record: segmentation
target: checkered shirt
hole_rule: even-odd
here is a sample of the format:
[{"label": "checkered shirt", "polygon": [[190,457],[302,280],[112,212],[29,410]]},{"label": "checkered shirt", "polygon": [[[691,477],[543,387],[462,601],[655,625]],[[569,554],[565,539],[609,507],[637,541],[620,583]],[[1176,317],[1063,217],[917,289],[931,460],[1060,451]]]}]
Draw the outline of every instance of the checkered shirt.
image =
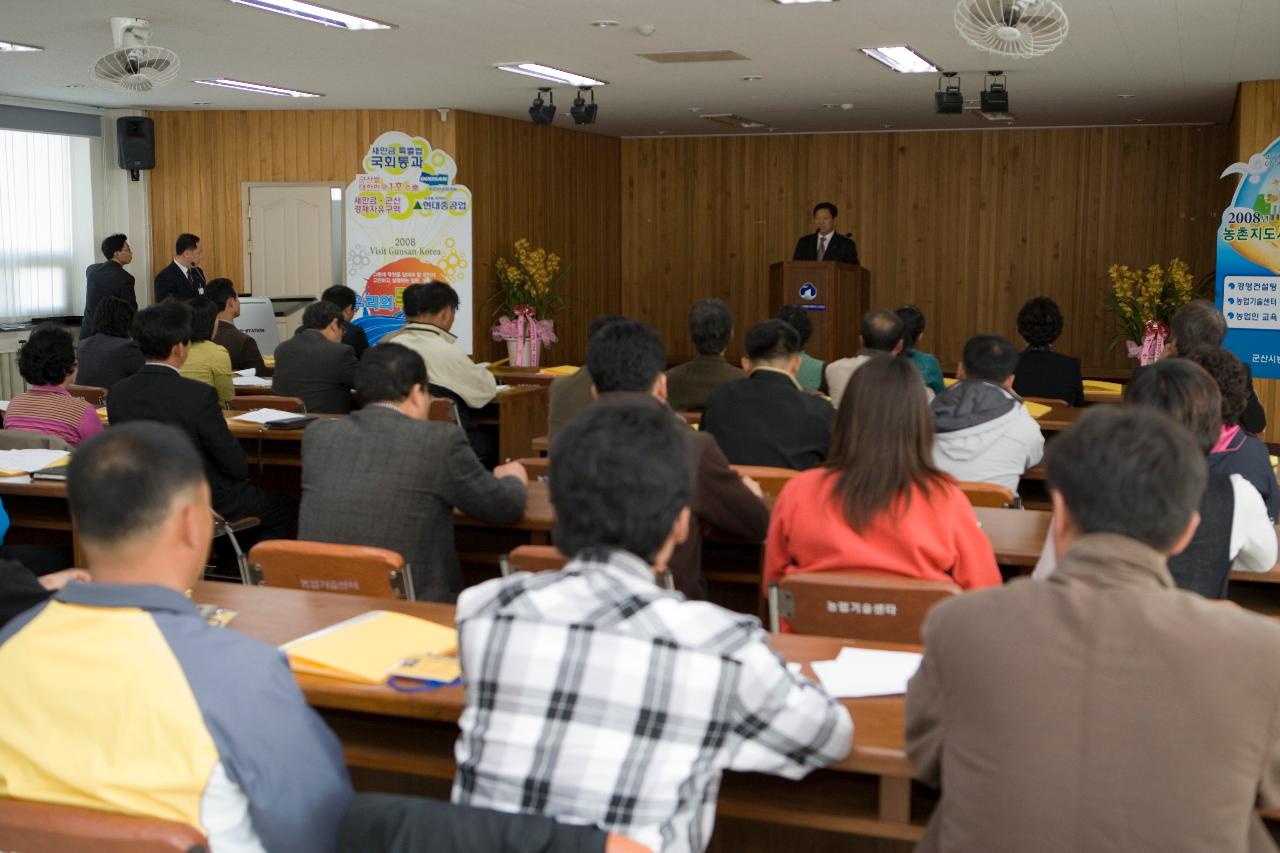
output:
[{"label": "checkered shirt", "polygon": [[814,683],[790,672],[768,645],[759,620],[659,589],[646,563],[621,550],[581,553],[562,572],[515,575],[465,590],[456,606],[461,659],[467,691],[455,752],[458,768],[453,790],[453,802],[512,812],[538,813],[623,834],[657,851],[702,851],[710,840],[721,773],[726,769],[772,773],[797,779],[848,754],[853,726],[846,710]]}]

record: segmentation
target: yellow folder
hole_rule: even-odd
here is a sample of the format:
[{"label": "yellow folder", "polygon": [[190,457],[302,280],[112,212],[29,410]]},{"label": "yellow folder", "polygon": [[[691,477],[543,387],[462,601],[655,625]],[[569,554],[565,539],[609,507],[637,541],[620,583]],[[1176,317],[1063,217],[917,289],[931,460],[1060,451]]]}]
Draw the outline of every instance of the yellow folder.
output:
[{"label": "yellow folder", "polygon": [[1083,387],[1087,391],[1119,395],[1123,394],[1123,386],[1119,383],[1097,380],[1083,379]]},{"label": "yellow folder", "polygon": [[945,387],[949,388],[956,384],[956,383],[960,381],[956,378],[950,377],[944,377],[943,381]]},{"label": "yellow folder", "polygon": [[546,374],[560,376],[571,376],[576,374],[580,368],[574,365],[560,365],[562,366],[543,367],[540,372]]},{"label": "yellow folder", "polygon": [[1052,407],[1040,403],[1029,401],[1024,401],[1024,405],[1031,416],[1037,420],[1041,418],[1046,414],[1052,410]]},{"label": "yellow folder", "polygon": [[381,684],[394,674],[449,682],[458,676],[456,659],[452,660],[453,667],[445,666],[457,648],[457,633],[454,629],[412,616],[392,611],[372,611],[286,643],[282,646],[294,671],[368,684]]}]

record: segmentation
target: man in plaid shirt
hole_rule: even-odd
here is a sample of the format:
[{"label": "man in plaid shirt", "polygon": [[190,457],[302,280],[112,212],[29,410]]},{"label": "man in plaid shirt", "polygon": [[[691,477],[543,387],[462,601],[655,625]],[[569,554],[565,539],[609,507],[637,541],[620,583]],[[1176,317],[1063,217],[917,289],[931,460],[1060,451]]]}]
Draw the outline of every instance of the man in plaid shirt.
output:
[{"label": "man in plaid shirt", "polygon": [[551,459],[551,494],[557,513],[555,541],[572,560],[561,573],[519,574],[465,590],[456,607],[461,660],[468,689],[456,754],[455,802],[596,825],[661,851],[702,851],[710,839],[720,778],[724,769],[773,773],[797,779],[848,754],[853,726],[846,710],[811,681],[792,673],[768,647],[759,620],[662,590],[653,580],[688,531],[691,476],[687,447],[669,410],[656,400],[638,395],[598,403],[577,416],[556,439]]}]

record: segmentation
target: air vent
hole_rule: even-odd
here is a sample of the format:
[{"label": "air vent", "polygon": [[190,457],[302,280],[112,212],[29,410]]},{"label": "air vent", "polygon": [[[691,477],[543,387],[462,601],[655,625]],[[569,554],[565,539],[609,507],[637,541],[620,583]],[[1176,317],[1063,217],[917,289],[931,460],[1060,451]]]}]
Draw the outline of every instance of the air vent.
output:
[{"label": "air vent", "polygon": [[721,62],[746,60],[749,58],[731,50],[705,50],[703,51],[690,51],[638,54],[642,58],[658,63]]},{"label": "air vent", "polygon": [[705,114],[699,117],[704,119],[738,129],[756,129],[769,128],[769,124],[732,114]]}]

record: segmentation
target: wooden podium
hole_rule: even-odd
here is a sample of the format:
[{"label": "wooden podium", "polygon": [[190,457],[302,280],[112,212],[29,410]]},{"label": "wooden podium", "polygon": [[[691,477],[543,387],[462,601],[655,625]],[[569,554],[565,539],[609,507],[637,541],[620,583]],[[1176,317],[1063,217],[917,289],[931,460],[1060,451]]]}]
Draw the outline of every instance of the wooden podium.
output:
[{"label": "wooden podium", "polygon": [[854,355],[858,347],[859,326],[862,316],[870,309],[870,271],[860,266],[828,261],[788,261],[771,264],[769,279],[769,309],[772,317],[784,304],[798,304],[807,310],[813,326],[813,333],[805,348],[808,355],[826,362]]}]

